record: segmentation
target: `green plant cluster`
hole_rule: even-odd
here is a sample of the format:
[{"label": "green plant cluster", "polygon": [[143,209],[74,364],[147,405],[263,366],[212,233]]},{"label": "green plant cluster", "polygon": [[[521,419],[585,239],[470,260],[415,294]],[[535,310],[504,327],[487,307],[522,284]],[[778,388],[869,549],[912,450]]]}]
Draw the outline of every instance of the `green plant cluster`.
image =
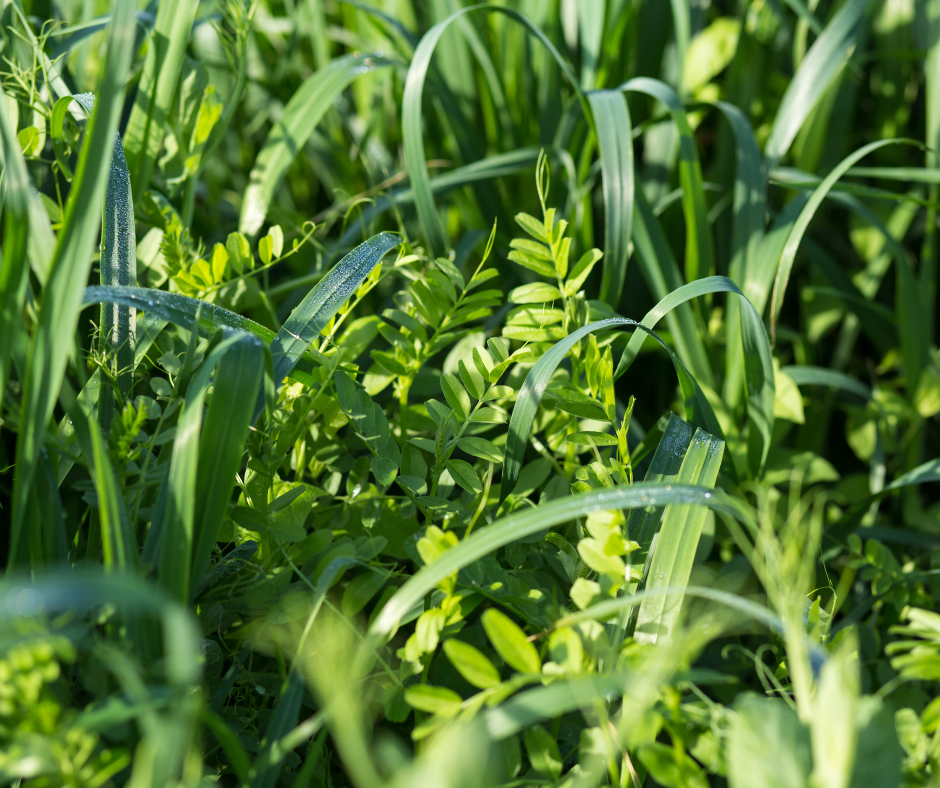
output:
[{"label": "green plant cluster", "polygon": [[0,784],[26,788],[134,786],[560,788],[914,788],[940,785],[940,379],[938,274],[940,186],[940,0],[512,0],[479,6],[458,0],[9,0],[0,4],[0,244],[0,765]]}]

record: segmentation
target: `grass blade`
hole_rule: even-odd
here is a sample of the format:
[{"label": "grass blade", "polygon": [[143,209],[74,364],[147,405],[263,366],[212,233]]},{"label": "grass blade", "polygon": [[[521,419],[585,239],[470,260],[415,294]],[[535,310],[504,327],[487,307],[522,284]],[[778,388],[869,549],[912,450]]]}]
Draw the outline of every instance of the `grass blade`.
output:
[{"label": "grass blade", "polygon": [[112,148],[133,48],[135,18],[133,5],[117,2],[114,8],[106,62],[99,90],[99,99],[85,136],[52,265],[30,350],[23,388],[21,426],[16,451],[16,474],[14,482],[10,556],[17,556],[26,504],[47,425],[64,373],[73,340],[83,289],[88,280],[95,241],[100,227],[100,210]]},{"label": "grass blade", "polygon": [[780,257],[774,285],[770,319],[771,337],[774,337],[776,324],[785,294],[788,281],[800,242],[811,220],[831,189],[852,165],[873,151],[891,144],[920,144],[910,140],[891,139],[872,142],[862,147],[843,159],[837,167],[833,169],[814,191],[801,211],[790,232]]},{"label": "grass blade", "polygon": [[[120,135],[115,132],[103,211],[102,248],[100,263],[100,277],[102,286],[120,286],[135,287],[137,283],[135,223],[133,201],[128,170]],[[134,382],[136,309],[118,304],[102,304],[100,330],[110,371],[117,381],[119,393],[122,401],[131,393]],[[120,409],[121,402],[115,403],[113,388],[106,386],[101,391],[98,404],[98,420],[104,430],[108,432],[116,409]],[[90,115],[96,98],[91,94],[83,94],[75,98]]]},{"label": "grass blade", "polygon": [[628,260],[628,243],[631,237],[634,208],[634,163],[632,133],[628,106],[621,91],[599,91],[587,94],[594,116],[599,150],[601,159],[605,212],[605,241],[602,277],[599,298],[616,310],[619,303],[626,275]]},{"label": "grass blade", "polygon": [[[763,467],[770,447],[773,429],[775,392],[772,354],[764,326],[757,312],[737,286],[729,278],[716,276],[700,280],[684,285],[664,298],[643,318],[642,325],[653,328],[662,317],[677,306],[693,298],[716,292],[729,292],[739,296],[739,331],[736,336],[741,337],[748,397],[748,416],[751,424],[760,436],[761,442],[753,445],[751,461],[752,472],[756,476]],[[638,354],[646,338],[645,334],[636,332],[625,349],[614,375],[615,379],[623,374]]]},{"label": "grass blade", "polygon": [[566,496],[533,509],[512,513],[477,531],[455,546],[447,550],[431,564],[424,567],[407,581],[389,600],[375,619],[369,631],[372,636],[381,638],[389,634],[406,614],[445,578],[503,546],[562,523],[568,522],[591,511],[645,508],[651,505],[687,504],[709,507],[746,522],[748,517],[739,503],[721,491],[680,484],[667,485],[642,483]]},{"label": "grass blade", "polygon": [[169,120],[170,107],[175,95],[198,5],[190,0],[163,0],[159,4],[142,74],[124,136],[128,166],[133,193],[140,195],[148,188],[156,159],[163,144],[165,127]]},{"label": "grass blade", "polygon": [[619,89],[628,92],[638,92],[655,98],[666,106],[680,135],[680,182],[683,190],[682,203],[686,226],[685,278],[689,282],[712,274],[715,270],[713,246],[704,193],[701,167],[694,139],[683,104],[675,90],[659,80],[638,76],[621,85]]},{"label": "grass blade", "polygon": [[[119,303],[136,308],[159,320],[173,323],[188,330],[195,327],[201,337],[210,338],[220,329],[244,330],[256,336],[270,346],[277,334],[272,330],[247,318],[215,305],[175,293],[145,288],[99,287],[86,287],[83,303],[85,306],[102,302]],[[307,356],[299,360],[295,368],[290,372],[289,377],[306,385],[314,385],[316,381],[311,375],[315,362]]]},{"label": "grass blade", "polygon": [[256,235],[262,226],[274,195],[292,161],[301,151],[321,119],[334,103],[338,95],[359,76],[393,64],[393,60],[374,54],[358,53],[337,59],[308,77],[288,102],[278,123],[273,127],[256,159],[242,203],[239,221],[239,231],[250,236]]},{"label": "grass blade", "polygon": [[3,209],[4,235],[2,267],[0,271],[0,335],[5,339],[0,344],[0,410],[5,395],[13,349],[17,343],[19,334],[25,330],[22,313],[28,279],[28,270],[26,262],[29,232],[29,177],[15,130],[0,101],[0,136],[2,143],[4,165],[3,176]]},{"label": "grass blade", "polygon": [[710,405],[695,380],[675,354],[653,331],[645,326],[627,318],[610,318],[584,326],[553,345],[536,363],[528,373],[514,405],[507,437],[500,494],[500,504],[512,492],[518,480],[524,454],[539,405],[548,382],[557,367],[576,343],[595,331],[624,326],[631,326],[650,335],[664,347],[672,360],[677,373],[688,419],[697,425],[701,425],[720,433],[720,428]]},{"label": "grass blade", "polygon": [[107,569],[118,569],[126,571],[136,567],[138,556],[137,544],[129,525],[117,477],[111,464],[105,442],[97,424],[91,420],[79,404],[68,382],[63,381],[61,398],[75,431],[78,442],[89,463],[89,468],[95,488],[102,539],[104,564]]},{"label": "grass blade", "polygon": [[205,415],[199,446],[198,470],[196,478],[192,570],[190,581],[191,593],[197,588],[206,570],[232,495],[236,474],[240,465],[256,400],[255,392],[260,391],[265,367],[265,347],[254,335],[241,332],[220,360],[214,376],[214,394]]},{"label": "grass blade", "polygon": [[318,283],[295,309],[279,331],[270,345],[274,367],[274,384],[276,388],[289,375],[308,348],[337,311],[353,293],[386,253],[400,244],[402,239],[391,233],[380,233],[359,246],[348,254]]},{"label": "grass blade", "polygon": [[804,123],[829,86],[842,69],[855,46],[862,31],[864,15],[872,0],[849,0],[838,11],[813,44],[790,83],[778,108],[764,152],[765,158],[772,167],[786,154]]},{"label": "grass blade", "polygon": [[402,132],[404,149],[411,185],[415,195],[415,202],[423,233],[432,255],[442,255],[448,246],[445,232],[435,208],[427,168],[422,133],[422,100],[425,82],[435,48],[449,25],[467,13],[478,10],[501,13],[523,26],[525,30],[541,42],[552,55],[571,85],[583,100],[578,82],[569,66],[546,36],[523,15],[512,9],[495,6],[478,5],[461,9],[435,25],[423,36],[414,54],[406,79],[402,107]]},{"label": "grass blade", "polygon": [[[161,540],[158,575],[161,585],[175,598],[184,603],[190,600],[195,556],[204,572],[219,524],[227,506],[234,474],[241,460],[241,451],[234,451],[227,436],[222,445],[209,445],[209,441],[218,441],[227,419],[231,419],[233,428],[241,437],[238,447],[243,445],[259,389],[221,390],[220,386],[237,381],[245,384],[255,381],[260,384],[263,352],[256,338],[242,331],[224,340],[211,351],[190,382],[177,428],[167,480],[167,503],[162,522],[152,524],[151,528],[159,528]],[[211,432],[202,430],[204,403],[215,372],[216,393],[223,393],[217,405],[215,394],[206,417],[207,425],[211,416]],[[203,459],[212,467],[200,467]],[[222,456],[223,447],[228,453]]]},{"label": "grass blade", "polygon": [[[687,585],[707,512],[704,508],[685,505],[670,505],[666,510],[653,554],[646,586],[648,590],[683,588]],[[711,486],[715,484],[724,452],[724,442],[698,429],[687,451],[676,480],[676,484]],[[639,643],[656,643],[677,631],[682,600],[663,596],[645,599],[640,605],[634,636]]]},{"label": "grass blade", "polygon": [[[633,224],[633,239],[643,275],[653,296],[661,300],[685,284],[664,234],[641,188],[634,192],[635,212]],[[667,313],[665,317],[679,356],[697,378],[711,388],[715,388],[715,378],[702,337],[705,333],[689,305],[680,304],[675,310]]]}]

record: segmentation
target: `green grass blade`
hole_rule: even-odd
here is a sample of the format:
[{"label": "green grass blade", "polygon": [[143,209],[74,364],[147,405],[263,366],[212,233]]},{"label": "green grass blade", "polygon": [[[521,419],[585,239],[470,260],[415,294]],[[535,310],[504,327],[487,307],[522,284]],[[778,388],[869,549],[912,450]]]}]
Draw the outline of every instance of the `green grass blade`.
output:
[{"label": "green grass blade", "polygon": [[359,246],[348,254],[318,283],[295,309],[279,331],[270,346],[274,367],[274,384],[276,388],[289,375],[308,348],[340,307],[344,304],[386,253],[400,244],[402,239],[391,233],[380,233]]},{"label": "green grass blade", "polygon": [[[654,454],[644,479],[645,483],[670,483],[676,481],[684,457],[690,445],[694,432],[694,428],[674,414],[669,414],[669,420]],[[627,527],[628,538],[638,542],[643,553],[648,550],[653,537],[658,531],[665,506],[649,506],[645,508],[633,510],[628,518]],[[645,554],[637,556],[645,561]]]},{"label": "green grass blade", "polygon": [[616,310],[619,303],[626,275],[628,259],[628,244],[632,234],[632,223],[634,211],[634,162],[632,132],[628,107],[624,96],[618,91],[597,91],[587,95],[594,115],[598,146],[601,158],[605,213],[605,241],[602,276],[599,298]]},{"label": "green grass blade", "polygon": [[[635,200],[635,212],[633,224],[633,238],[638,259],[643,275],[654,298],[663,299],[685,284],[664,234],[642,189],[637,189],[634,194]],[[676,352],[696,377],[711,388],[715,388],[715,378],[702,337],[704,331],[699,325],[691,308],[687,305],[679,305],[675,310],[666,314],[666,321],[676,347]]]},{"label": "green grass blade", "polygon": [[[466,185],[480,181],[503,177],[530,170],[537,162],[540,149],[531,147],[494,155],[431,178],[429,182],[433,195],[443,194]],[[351,222],[334,249],[344,249],[365,235],[367,227],[380,216],[396,207],[413,205],[415,201],[415,191],[410,187],[393,191],[389,194],[380,196],[374,204],[366,206],[362,213],[362,219]]]},{"label": "green grass blade", "polygon": [[497,6],[475,5],[460,10],[433,26],[422,38],[415,52],[407,75],[402,105],[402,135],[407,167],[422,230],[432,255],[442,255],[449,246],[445,231],[435,208],[427,169],[422,132],[422,100],[425,82],[435,48],[449,25],[467,13],[478,10],[501,13],[523,26],[525,30],[541,42],[555,59],[565,76],[581,98],[580,87],[571,69],[554,46],[544,34],[524,16],[514,10]]},{"label": "green grass blade", "polygon": [[16,474],[14,482],[11,536],[11,555],[17,555],[27,500],[47,426],[71,350],[84,287],[88,280],[95,243],[100,227],[100,213],[114,137],[121,109],[125,79],[130,66],[134,37],[134,5],[117,2],[114,8],[106,61],[99,90],[100,98],[85,135],[51,269],[30,350],[23,388],[21,426],[16,451]]},{"label": "green grass blade", "polygon": [[20,341],[19,334],[25,331],[22,312],[28,280],[27,254],[29,231],[29,213],[30,181],[15,129],[0,102],[0,140],[2,144],[4,165],[3,174],[3,217],[4,229],[2,266],[0,270],[0,336],[4,337],[0,345],[0,413],[2,408],[14,346]]},{"label": "green grass blade", "polygon": [[193,565],[189,588],[194,591],[203,577],[231,498],[237,472],[240,466],[250,424],[265,368],[265,348],[256,336],[242,332],[220,360],[214,378],[214,394],[206,411],[199,447],[193,541]]},{"label": "green grass blade", "polygon": [[[216,536],[210,532],[221,509],[223,515],[228,501],[224,496],[232,489],[221,490],[225,476],[233,477],[241,458],[240,451],[234,452],[226,442],[229,456],[217,456],[207,442],[203,450],[201,439],[205,399],[214,374],[216,382],[229,382],[242,376],[241,364],[246,364],[244,383],[253,380],[261,350],[253,336],[239,332],[225,339],[212,350],[190,381],[177,427],[167,480],[167,503],[162,522],[151,525],[160,529],[161,544],[158,577],[161,585],[175,598],[184,603],[190,600],[195,546],[199,540],[200,562],[208,558],[205,541],[210,552]],[[219,439],[219,420],[225,421],[225,414],[217,412],[224,407],[237,409],[237,413],[233,414],[235,429],[239,429],[244,407],[253,412],[259,390],[255,389],[224,392],[213,419],[211,439]],[[221,468],[205,468],[200,475],[200,460],[211,458],[213,465],[221,460]],[[224,371],[218,369],[236,347],[239,351],[229,360]],[[197,520],[197,514],[214,519],[207,523]],[[248,403],[238,403],[239,396]],[[200,493],[212,499],[198,497]],[[246,425],[241,432],[248,434]]]},{"label": "green grass blade", "polygon": [[655,98],[666,106],[680,135],[680,181],[683,191],[682,203],[686,226],[685,278],[688,282],[711,275],[715,269],[713,244],[705,200],[701,167],[694,138],[683,104],[674,89],[659,80],[638,76],[621,85],[619,89],[628,92],[638,92]]},{"label": "green grass blade", "polygon": [[133,194],[142,195],[149,185],[154,165],[164,141],[165,128],[169,120],[171,104],[175,95],[198,5],[194,0],[162,0],[159,5],[133,107],[128,120],[124,137],[128,167]]},{"label": "green grass blade", "polygon": [[610,318],[584,326],[553,345],[531,368],[518,394],[510,420],[505,452],[500,494],[501,503],[511,494],[518,480],[524,455],[536,414],[546,387],[554,371],[576,343],[595,331],[621,327],[632,327],[648,334],[661,344],[670,356],[677,373],[688,419],[697,425],[701,425],[720,434],[720,429],[712,408],[695,380],[673,351],[650,329],[628,318]]},{"label": "green grass blade", "polygon": [[720,491],[681,484],[665,485],[644,483],[566,496],[535,508],[514,512],[477,531],[455,546],[447,550],[431,564],[424,567],[406,582],[388,601],[370,627],[370,635],[381,638],[390,633],[404,616],[445,578],[503,546],[562,523],[568,522],[590,511],[644,508],[651,505],[687,504],[709,507],[741,520],[747,520],[740,503]]},{"label": "green grass blade", "polygon": [[392,60],[375,54],[357,53],[337,59],[308,77],[287,103],[280,119],[270,132],[254,164],[242,202],[238,230],[249,236],[255,236],[262,226],[275,193],[291,163],[301,151],[323,116],[333,105],[338,95],[359,76],[393,64]]},{"label": "green grass blade", "polygon": [[[194,326],[202,338],[211,338],[218,330],[223,328],[248,331],[270,345],[277,335],[274,331],[251,320],[216,305],[200,301],[181,294],[145,288],[99,287],[93,286],[85,289],[83,306],[104,302],[125,304],[160,320],[173,323],[188,330]],[[299,360],[295,368],[290,372],[289,377],[308,386],[317,383],[311,375],[315,365],[312,359],[305,357]]]},{"label": "green grass blade", "polygon": [[604,31],[604,3],[580,3],[579,8],[579,17],[578,24],[581,49],[581,84],[584,91],[594,90],[597,86],[596,80],[603,48],[602,44]]},{"label": "green grass blade", "polygon": [[[652,590],[676,587],[681,588],[687,585],[707,512],[704,508],[681,504],[667,507],[655,547],[645,588]],[[724,452],[724,442],[697,429],[683,461],[675,483],[710,487],[715,484]],[[663,596],[645,599],[640,605],[634,637],[638,642],[653,643],[669,638],[677,630],[682,599]]]},{"label": "green grass blade", "polygon": [[833,169],[815,190],[801,211],[788,236],[779,260],[773,292],[770,317],[771,333],[773,337],[778,316],[786,292],[786,288],[800,242],[816,212],[834,185],[852,165],[873,151],[891,144],[920,144],[910,140],[891,139],[872,142],[862,147],[843,159],[837,167]]},{"label": "green grass blade", "polygon": [[791,200],[777,216],[771,226],[764,235],[758,248],[752,265],[745,275],[745,281],[742,289],[759,314],[763,315],[777,271],[779,261],[791,231],[809,198],[808,194],[802,193]]},{"label": "green grass blade", "polygon": [[61,398],[74,428],[77,440],[87,461],[95,488],[102,541],[105,568],[126,571],[136,567],[138,560],[138,548],[127,518],[118,480],[110,461],[106,444],[97,424],[91,420],[79,404],[67,381],[62,386]]},{"label": "green grass blade", "polygon": [[829,386],[856,395],[867,401],[872,399],[872,391],[868,386],[841,372],[829,368],[801,365],[782,366],[781,371],[790,377],[799,386],[810,385]]},{"label": "green grass blade", "polygon": [[549,720],[570,712],[591,708],[597,700],[605,699],[617,694],[622,695],[627,691],[631,676],[626,673],[611,675],[599,675],[577,679],[556,681],[547,686],[520,693],[507,701],[486,712],[485,721],[488,735],[495,741],[501,741],[517,734],[543,720]]},{"label": "green grass blade", "polygon": [[[133,201],[128,170],[120,135],[116,131],[104,200],[100,270],[101,286],[137,287],[135,223]],[[106,358],[112,375],[116,378],[122,402],[131,392],[134,380],[136,312],[133,308],[118,304],[102,304],[100,330]],[[108,431],[116,410],[120,410],[121,402],[115,403],[113,388],[105,386],[101,392],[98,404],[98,419],[104,430]],[[90,93],[75,97],[90,115],[96,99]]]},{"label": "green grass blade", "polygon": [[[730,103],[719,101],[715,105],[724,115],[732,129],[735,141],[736,163],[732,210],[733,214],[731,256],[728,267],[728,276],[743,289],[763,236],[765,218],[767,181],[760,154],[750,123],[742,111]],[[726,345],[724,399],[732,410],[736,408],[743,385],[745,368],[740,341],[739,304],[736,299],[730,299],[727,308],[728,320],[727,324],[728,338]]]},{"label": "green grass blade", "polygon": [[[738,302],[739,330],[734,336],[742,341],[744,372],[748,396],[748,415],[751,424],[760,436],[760,443],[754,445],[751,461],[752,472],[756,476],[762,468],[770,447],[773,429],[775,392],[772,354],[764,326],[760,316],[741,291],[729,278],[716,276],[703,279],[684,285],[664,298],[643,318],[642,325],[652,329],[661,318],[679,305],[689,300],[709,293],[728,292],[741,297]],[[645,333],[635,332],[620,359],[614,377],[619,378],[627,369],[641,349],[646,337]]]},{"label": "green grass blade", "polygon": [[831,83],[841,71],[854,48],[862,31],[865,12],[871,4],[871,0],[849,0],[839,10],[813,44],[790,83],[779,106],[763,153],[770,165],[774,165],[786,154],[804,123]]}]

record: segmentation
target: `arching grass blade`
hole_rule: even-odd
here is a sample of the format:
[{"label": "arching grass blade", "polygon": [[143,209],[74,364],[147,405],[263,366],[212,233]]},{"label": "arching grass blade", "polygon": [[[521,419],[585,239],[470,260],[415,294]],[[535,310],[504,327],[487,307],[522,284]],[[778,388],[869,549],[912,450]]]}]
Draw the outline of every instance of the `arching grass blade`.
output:
[{"label": "arching grass blade", "polygon": [[688,420],[721,435],[721,430],[711,407],[697,383],[678,357],[652,330],[641,324],[626,318],[611,318],[584,326],[558,342],[538,360],[528,373],[514,405],[507,437],[500,493],[500,504],[512,492],[518,480],[525,451],[538,408],[547,385],[557,367],[575,344],[583,338],[596,331],[622,327],[632,327],[650,335],[664,347],[672,360],[677,373]]},{"label": "arching grass blade", "polygon": [[260,230],[275,192],[291,163],[301,151],[319,122],[343,90],[359,76],[394,63],[389,59],[376,54],[356,53],[338,59],[309,76],[288,102],[279,121],[272,129],[254,164],[242,202],[238,230],[252,237]]},{"label": "arching grass blade", "polygon": [[745,522],[749,517],[742,504],[721,491],[686,485],[647,484],[643,483],[566,496],[535,508],[512,513],[479,530],[444,553],[431,564],[424,567],[410,579],[390,598],[370,628],[370,634],[380,638],[389,634],[408,611],[445,578],[503,546],[562,523],[568,522],[590,511],[634,509],[653,505],[686,504],[706,506]]},{"label": "arching grass blade", "polygon": [[849,0],[838,11],[813,44],[790,83],[778,108],[764,152],[769,165],[773,166],[786,154],[810,113],[843,67],[854,48],[862,31],[864,15],[872,0]]},{"label": "arching grass blade", "polygon": [[672,117],[680,136],[680,180],[683,191],[682,203],[686,226],[685,278],[689,282],[711,274],[715,271],[713,245],[704,194],[701,167],[694,139],[683,104],[673,88],[658,80],[645,77],[636,77],[620,86],[620,91],[637,92],[653,97],[664,104]]},{"label": "arching grass blade", "polygon": [[391,233],[380,233],[347,254],[310,292],[291,314],[270,344],[274,368],[274,384],[276,388],[290,374],[309,346],[337,311],[353,293],[386,253],[400,244],[402,239]]},{"label": "arching grass blade", "polygon": [[435,48],[449,25],[467,13],[479,10],[502,13],[524,27],[526,31],[542,43],[555,59],[566,78],[584,102],[578,82],[569,66],[548,38],[523,15],[512,9],[498,6],[474,5],[460,10],[432,27],[422,38],[414,54],[406,79],[402,110],[402,132],[404,149],[411,185],[414,191],[416,208],[425,238],[433,255],[442,255],[448,246],[445,232],[435,208],[427,169],[422,130],[422,100],[425,82]]}]

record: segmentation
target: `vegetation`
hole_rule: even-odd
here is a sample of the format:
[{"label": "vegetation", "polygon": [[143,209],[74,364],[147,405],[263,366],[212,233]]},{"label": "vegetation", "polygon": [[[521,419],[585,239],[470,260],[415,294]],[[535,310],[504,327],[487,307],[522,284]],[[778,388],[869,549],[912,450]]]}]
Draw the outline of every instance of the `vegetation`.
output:
[{"label": "vegetation", "polygon": [[512,0],[476,7],[453,0],[114,0],[6,0],[0,4],[2,197],[0,299],[0,498],[5,576],[0,585],[0,782],[17,786],[520,786],[879,788],[940,785],[940,369],[937,284],[940,157],[940,2],[936,0]]}]

